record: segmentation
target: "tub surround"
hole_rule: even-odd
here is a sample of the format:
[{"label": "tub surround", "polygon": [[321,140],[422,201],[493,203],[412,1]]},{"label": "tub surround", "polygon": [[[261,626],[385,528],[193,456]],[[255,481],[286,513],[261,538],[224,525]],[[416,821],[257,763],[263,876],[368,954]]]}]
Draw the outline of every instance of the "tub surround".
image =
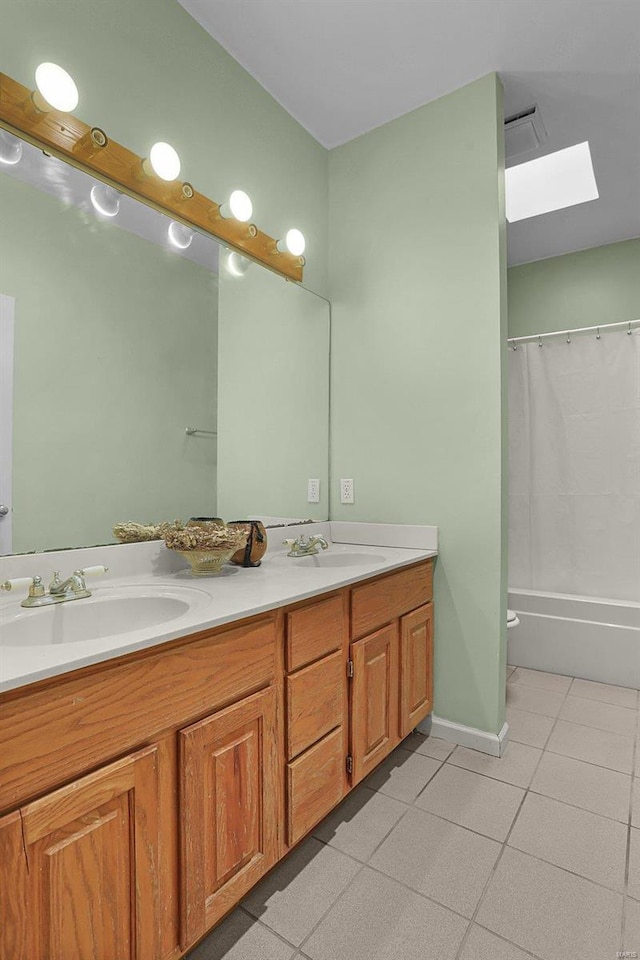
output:
[{"label": "tub surround", "polygon": [[[117,545],[5,557],[0,562],[0,579],[39,575],[46,582],[56,568],[65,576],[74,569],[102,563],[109,568],[107,576],[89,582],[93,596],[89,601],[72,601],[75,605],[116,594],[139,592],[186,587],[193,591],[193,603],[188,612],[172,621],[130,632],[78,642],[18,647],[0,646],[0,691],[4,691],[215,627],[254,616],[284,605],[292,604],[437,555],[437,527],[423,526],[328,522],[268,530],[269,546],[260,568],[245,569],[228,565],[218,577],[193,578],[183,560],[159,541],[128,545]],[[312,560],[286,558],[287,548],[281,544],[285,536],[296,536],[298,532],[323,535],[331,544],[327,557],[344,557],[346,565],[323,565],[323,557],[315,567]],[[24,589],[0,599],[0,628],[18,614],[38,619],[62,613],[65,606],[27,611],[19,606],[26,593]]]}]

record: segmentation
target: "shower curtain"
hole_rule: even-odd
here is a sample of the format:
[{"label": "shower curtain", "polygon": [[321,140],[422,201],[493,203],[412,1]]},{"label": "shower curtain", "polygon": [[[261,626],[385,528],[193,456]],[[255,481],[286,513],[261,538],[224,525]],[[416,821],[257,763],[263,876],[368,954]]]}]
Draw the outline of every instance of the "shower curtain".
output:
[{"label": "shower curtain", "polygon": [[568,344],[564,336],[509,348],[509,587],[620,600],[640,601],[640,329],[629,334],[625,331],[603,332],[599,340],[595,334],[573,334]]}]

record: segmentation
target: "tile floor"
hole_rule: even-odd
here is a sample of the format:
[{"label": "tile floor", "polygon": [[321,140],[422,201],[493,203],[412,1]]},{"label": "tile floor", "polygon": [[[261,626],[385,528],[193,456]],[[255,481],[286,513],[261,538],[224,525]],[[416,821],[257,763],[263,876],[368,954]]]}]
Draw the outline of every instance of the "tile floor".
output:
[{"label": "tile floor", "polygon": [[189,960],[527,960],[615,960],[618,951],[640,956],[640,759],[635,747],[640,727],[638,691],[519,668],[508,668],[507,702],[510,742],[501,760],[414,733],[245,899],[241,905],[189,955]]}]

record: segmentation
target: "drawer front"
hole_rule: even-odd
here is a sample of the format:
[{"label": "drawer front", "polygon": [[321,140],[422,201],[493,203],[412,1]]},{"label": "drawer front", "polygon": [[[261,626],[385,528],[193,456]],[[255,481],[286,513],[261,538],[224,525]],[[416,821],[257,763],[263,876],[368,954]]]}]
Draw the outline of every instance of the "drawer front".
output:
[{"label": "drawer front", "polygon": [[343,603],[341,596],[334,596],[327,599],[287,612],[287,668],[290,673],[342,647],[344,626]]},{"label": "drawer front", "polygon": [[343,652],[339,651],[297,672],[287,678],[287,740],[288,760],[292,759],[344,721],[345,683]]},{"label": "drawer front", "polygon": [[296,843],[334,807],[341,801],[345,791],[345,759],[342,728],[338,728],[287,766],[287,840],[289,845]]},{"label": "drawer front", "polygon": [[351,601],[352,639],[354,640],[373,632],[386,624],[431,600],[433,592],[433,561],[429,560],[412,567],[353,588]]}]

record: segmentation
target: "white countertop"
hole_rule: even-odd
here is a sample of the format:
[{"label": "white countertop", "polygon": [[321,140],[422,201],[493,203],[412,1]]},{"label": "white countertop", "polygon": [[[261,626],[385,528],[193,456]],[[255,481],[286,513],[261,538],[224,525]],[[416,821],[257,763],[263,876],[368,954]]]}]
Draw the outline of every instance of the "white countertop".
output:
[{"label": "white countertop", "polygon": [[[167,573],[164,544],[138,545],[150,558],[148,569],[123,571],[123,564],[112,560],[126,556],[124,567],[131,567],[132,555],[113,552],[134,549],[131,545],[95,548],[91,551],[67,551],[64,555],[66,567],[108,562],[111,570],[105,577],[88,582],[92,598],[28,610],[19,606],[25,590],[14,599],[11,593],[0,604],[0,691],[5,691],[214,627],[251,617],[278,607],[291,604],[437,555],[437,528],[371,524],[336,524],[335,537],[349,542],[331,541],[332,525],[327,523],[269,530],[269,550],[257,569],[226,565],[220,575],[203,578],[194,578],[186,568]],[[98,624],[102,599],[163,595],[189,601],[188,611],[158,624],[111,635],[66,643],[62,626],[54,642],[7,646],[3,641],[3,628],[19,617],[37,618],[45,631],[55,637],[54,617],[62,624],[66,609],[83,605],[82,620],[92,617],[87,606],[94,607]],[[295,537],[300,533],[322,533],[331,543],[317,558],[288,558],[281,542],[284,536]],[[47,574],[42,555],[14,559],[22,561],[21,568],[12,570],[9,576],[20,576],[27,567],[45,578]],[[392,545],[371,545],[374,540]],[[400,540],[412,546],[396,546]],[[415,531],[436,531],[421,535]],[[170,567],[177,558],[171,557]]]}]

